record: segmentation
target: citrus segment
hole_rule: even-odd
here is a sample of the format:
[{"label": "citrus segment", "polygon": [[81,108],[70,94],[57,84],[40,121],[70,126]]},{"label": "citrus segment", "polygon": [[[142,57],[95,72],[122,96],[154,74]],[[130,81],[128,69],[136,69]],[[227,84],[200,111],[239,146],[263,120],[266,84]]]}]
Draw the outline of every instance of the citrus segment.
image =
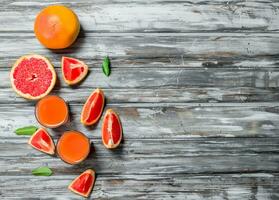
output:
[{"label": "citrus segment", "polygon": [[21,96],[28,99],[39,99],[47,95],[53,88],[55,84],[56,80],[56,74],[54,69],[50,62],[44,57],[39,55],[27,55],[22,57],[18,59],[12,68],[10,75],[11,83],[14,90]]},{"label": "citrus segment", "polygon": [[83,62],[77,59],[73,58],[66,57],[62,57],[62,71],[64,80],[67,84],[71,85],[79,83],[80,81],[84,79],[88,72],[88,66]]},{"label": "citrus segment", "polygon": [[97,122],[101,115],[103,110],[104,104],[105,99],[102,90],[98,89],[96,89],[89,97],[83,107],[81,115],[81,123],[83,123],[85,125],[91,125]]},{"label": "citrus segment", "polygon": [[95,180],[95,173],[93,170],[89,169],[88,169],[76,178],[72,182],[68,187],[68,189],[75,193],[80,195],[84,197],[88,197],[90,193],[92,190]]},{"label": "citrus segment", "polygon": [[107,110],[105,115],[104,118],[102,128],[102,140],[105,147],[110,149],[115,148],[119,145],[122,139],[122,128],[121,123],[117,114],[111,109],[110,109],[108,110]]},{"label": "citrus segment", "polygon": [[51,137],[48,133],[44,128],[40,128],[32,135],[28,142],[28,144],[32,146],[34,148],[45,153],[52,155],[55,153],[55,146],[53,141]]}]

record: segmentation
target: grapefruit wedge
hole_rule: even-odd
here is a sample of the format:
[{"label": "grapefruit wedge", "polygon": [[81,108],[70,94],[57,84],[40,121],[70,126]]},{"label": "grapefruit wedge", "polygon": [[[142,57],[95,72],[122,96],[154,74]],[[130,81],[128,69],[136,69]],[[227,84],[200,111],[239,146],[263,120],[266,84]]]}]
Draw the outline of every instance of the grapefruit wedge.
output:
[{"label": "grapefruit wedge", "polygon": [[83,173],[73,180],[71,184],[68,187],[68,189],[75,193],[80,195],[84,197],[88,197],[90,194],[92,190],[95,180],[95,171],[89,169],[83,172]]},{"label": "grapefruit wedge", "polygon": [[15,63],[12,68],[10,74],[10,78],[12,87],[16,93],[25,98],[33,100],[39,99],[45,96],[50,93],[54,86],[56,81],[56,74],[54,69],[51,63],[44,57],[40,55],[34,55],[28,55],[20,57]]},{"label": "grapefruit wedge", "polygon": [[77,59],[68,57],[62,57],[61,66],[62,68],[63,78],[66,83],[70,85],[73,85],[78,83],[84,79],[88,72],[88,66],[83,62]]},{"label": "grapefruit wedge", "polygon": [[52,155],[55,153],[55,146],[53,141],[51,137],[47,131],[43,128],[39,128],[31,137],[28,142],[28,144],[32,146],[34,148],[42,152]]},{"label": "grapefruit wedge", "polygon": [[105,100],[104,95],[101,89],[97,89],[91,93],[83,107],[81,115],[81,123],[85,125],[92,125],[97,122],[101,115],[104,107],[104,104]]},{"label": "grapefruit wedge", "polygon": [[103,143],[106,148],[111,149],[116,148],[120,143],[122,139],[122,128],[120,120],[118,116],[112,109],[108,109],[105,114],[103,121],[102,128],[102,139]]}]

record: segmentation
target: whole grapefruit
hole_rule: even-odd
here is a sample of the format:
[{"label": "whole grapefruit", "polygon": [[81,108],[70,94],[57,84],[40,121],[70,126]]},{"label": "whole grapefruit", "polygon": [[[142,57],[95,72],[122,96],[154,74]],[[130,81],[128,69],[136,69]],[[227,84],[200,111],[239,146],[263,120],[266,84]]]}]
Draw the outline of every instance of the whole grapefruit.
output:
[{"label": "whole grapefruit", "polygon": [[52,5],[43,9],[37,16],[35,20],[34,27],[34,31],[37,38],[45,47],[52,49],[63,49],[69,47],[76,39],[79,33],[80,29],[80,25],[79,20],[76,14],[69,8],[62,5]]}]

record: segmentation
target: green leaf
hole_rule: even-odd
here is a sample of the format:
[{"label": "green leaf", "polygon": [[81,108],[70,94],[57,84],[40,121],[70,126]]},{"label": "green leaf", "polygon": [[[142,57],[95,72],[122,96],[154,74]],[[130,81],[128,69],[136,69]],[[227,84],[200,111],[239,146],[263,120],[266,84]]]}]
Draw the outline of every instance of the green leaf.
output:
[{"label": "green leaf", "polygon": [[38,167],[40,168],[35,168],[37,169],[32,170],[32,174],[36,176],[51,176],[52,174],[52,170],[50,168],[46,167]]},{"label": "green leaf", "polygon": [[15,133],[18,135],[32,135],[36,132],[38,128],[35,126],[27,126],[25,127],[19,128],[15,130]]},{"label": "green leaf", "polygon": [[103,61],[102,67],[103,71],[103,73],[107,76],[111,75],[110,74],[110,60],[108,56],[106,56]]}]

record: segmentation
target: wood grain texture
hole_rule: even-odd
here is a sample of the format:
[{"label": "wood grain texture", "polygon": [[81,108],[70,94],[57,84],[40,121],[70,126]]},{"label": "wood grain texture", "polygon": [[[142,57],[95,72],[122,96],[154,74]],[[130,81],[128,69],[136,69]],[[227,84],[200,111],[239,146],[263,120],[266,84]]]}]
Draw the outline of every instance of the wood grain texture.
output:
[{"label": "wood grain texture", "polygon": [[[122,175],[98,176],[93,192],[90,199],[96,199],[100,200],[111,199],[121,200],[126,199],[151,199],[149,200],[159,199],[164,200],[171,199],[186,200],[184,199],[199,200],[210,200],[215,199],[219,200],[260,199],[278,199],[279,194],[278,187],[279,176],[278,173],[273,174],[267,173],[251,173],[243,174],[238,174],[202,175],[173,175],[169,176],[163,175]],[[67,186],[78,174],[77,173],[70,175],[54,175],[52,179],[45,177],[23,176],[2,176],[0,184],[1,190],[0,199],[21,199],[22,195],[28,199],[81,199],[67,190]],[[42,191],[50,191],[46,196],[42,195]],[[23,184],[15,184],[15,181]],[[33,191],[28,193],[25,191]]]},{"label": "wood grain texture", "polygon": [[122,67],[129,68],[138,67],[149,68],[154,67],[161,68],[165,67],[208,68],[247,68],[260,69],[274,67],[278,67],[278,59],[279,49],[277,42],[279,39],[279,35],[275,33],[158,33],[90,33],[84,32],[72,47],[64,50],[51,51],[41,46],[32,33],[0,33],[0,41],[2,45],[0,47],[1,68],[7,68],[13,64],[18,57],[30,53],[36,53],[44,55],[54,62],[56,67],[60,67],[61,55],[73,56],[82,59],[92,67],[99,68],[101,61],[105,55],[109,55],[112,60],[112,67]]},{"label": "wood grain texture", "polygon": [[[166,139],[177,138],[202,137],[278,137],[279,129],[279,114],[278,103],[262,104],[244,104],[240,103],[236,104],[180,104],[176,103],[172,104],[167,103],[163,104],[156,103],[152,104],[127,103],[123,104],[107,104],[105,109],[112,108],[120,115],[124,133],[124,138],[150,138],[157,139],[162,138]],[[17,128],[27,125],[38,124],[34,115],[34,108],[33,103],[28,104],[23,104],[1,105],[1,110],[0,117],[2,122],[0,128],[1,133],[0,138],[12,137],[17,138],[13,131]],[[87,134],[93,138],[100,138],[102,118],[97,126],[89,128],[84,127],[80,122],[80,115],[83,104],[70,104],[71,116],[71,122],[64,127],[54,130],[56,136],[61,134],[64,130],[73,129],[79,130]]]},{"label": "wood grain texture", "polygon": [[[65,188],[74,177],[84,170],[90,167],[97,171],[97,180],[93,191],[92,198],[103,199],[111,198],[116,199],[126,198],[137,199],[145,198],[152,199],[168,199],[172,198],[179,199],[191,198],[196,199],[231,199],[255,197],[257,199],[278,197],[278,186],[279,140],[264,138],[242,138],[226,139],[222,138],[204,139],[169,140],[125,140],[121,147],[112,152],[104,148],[100,140],[93,140],[95,153],[80,166],[70,166],[55,158],[36,151],[26,144],[27,138],[22,137],[18,139],[7,139],[1,140],[0,150],[1,198],[20,196],[36,198],[46,198],[40,191],[48,191],[47,198],[75,198],[69,191]],[[46,164],[56,172],[52,177],[30,177],[30,169]],[[11,144],[16,149],[12,152],[8,150]],[[28,190],[32,190],[31,194],[25,194]],[[7,166],[15,166],[16,162],[16,167],[11,168]],[[15,183],[19,181],[22,185]],[[15,172],[18,176],[14,176]]]},{"label": "wood grain texture", "polygon": [[[210,1],[204,0],[97,0],[46,1],[36,0],[2,0],[0,7],[0,160],[0,199],[81,199],[67,190],[67,186],[72,179],[87,168],[94,168],[98,176],[91,199],[141,199],[240,200],[279,200],[279,106],[278,99],[279,74],[278,67],[279,51],[278,40],[279,2],[275,0],[214,0]],[[64,130],[76,129],[85,133],[93,141],[92,153],[85,162],[77,166],[70,166],[55,158],[36,151],[26,144],[29,137],[18,137],[13,132],[16,128],[28,125],[38,124],[34,116],[34,102],[29,102],[17,96],[10,88],[9,75],[10,68],[17,58],[28,53],[36,53],[44,55],[52,61],[61,80],[60,60],[63,55],[80,58],[90,66],[90,74],[82,84],[73,88],[68,87],[61,81],[57,83],[53,93],[62,96],[69,104],[71,112],[71,120],[66,126],[50,131],[56,142]],[[68,49],[52,51],[43,48],[33,36],[33,20],[42,7],[56,3],[61,3],[73,8],[80,18],[82,30],[76,43]],[[101,87],[106,95],[106,108],[113,108],[120,115],[124,132],[124,140],[119,149],[110,152],[102,146],[100,133],[101,121],[94,127],[87,128],[81,125],[79,120],[81,108],[87,97],[97,87]],[[47,164],[54,172],[53,177],[35,177],[31,175],[31,169]],[[105,55],[110,55],[112,63],[112,74],[108,78],[103,75],[100,66]]]},{"label": "wood grain texture", "polygon": [[[216,102],[225,103],[237,103],[260,102],[258,103],[267,102],[272,102],[276,103],[279,99],[279,95],[276,88],[266,88],[244,87],[222,87],[218,88],[214,87],[172,87],[174,88],[166,87],[167,88],[159,87],[155,89],[147,88],[107,88],[103,89],[106,96],[106,102],[111,104],[120,103],[218,103]],[[68,101],[70,103],[82,103],[90,94],[94,88],[87,88],[83,87],[75,89],[65,87],[61,88],[57,87],[53,90],[52,94],[57,94]],[[14,91],[10,88],[0,88],[0,104],[9,104],[28,103],[27,100],[16,95]],[[75,95],[78,90],[79,95]],[[6,101],[8,97],[10,100]]]},{"label": "wood grain texture", "polygon": [[[107,78],[103,73],[101,68],[97,69],[91,69],[90,73],[82,84],[78,88],[88,88],[90,91],[98,87],[103,89],[110,88],[148,88],[153,89],[179,87],[219,87],[245,87],[268,88],[278,88],[279,84],[279,69],[267,70],[259,70],[255,71],[246,69],[240,70],[231,70],[214,68],[206,69],[181,69],[165,68],[156,70],[148,68],[143,69],[135,68],[130,68],[129,70],[117,69],[112,69],[111,76]],[[10,87],[9,71],[0,71],[1,88],[6,88]],[[61,70],[60,68],[56,70],[59,78],[57,84],[57,88],[66,86],[67,88],[70,87],[63,82]]]},{"label": "wood grain texture", "polygon": [[[229,1],[223,1],[215,0],[211,1],[199,0],[192,0],[188,1],[182,0],[157,0],[151,2],[147,0],[123,0],[111,1],[107,0],[93,1],[84,0],[80,1],[70,1],[63,0],[58,2],[66,5],[73,8],[78,15],[82,25],[86,31],[103,32],[176,32],[229,31],[253,31],[278,31],[278,23],[279,19],[278,10],[278,1],[274,0],[260,0],[242,1],[237,0]],[[4,0],[1,7],[0,14],[1,31],[27,31],[31,32],[33,29],[33,21],[36,15],[43,7],[57,2],[53,0],[47,2],[43,2],[38,0]]]},{"label": "wood grain texture", "polygon": [[[96,170],[99,175],[124,174],[144,175],[151,174],[176,174],[211,173],[215,174],[222,173],[233,173],[238,172],[245,173],[254,172],[279,173],[279,138],[208,138],[186,139],[171,139],[167,140],[139,139],[133,140],[125,137],[124,143],[117,149],[113,151],[106,149],[99,138],[92,140],[93,146],[92,151],[87,160],[80,165],[72,166],[63,162],[58,158],[50,156],[32,149],[27,143],[28,138],[12,139],[2,139],[0,147],[0,175],[12,175],[16,173],[21,176],[30,174],[30,170],[42,165],[49,165],[57,175],[80,173],[84,170],[91,167]],[[7,149],[12,145],[15,151],[11,152]]]}]

